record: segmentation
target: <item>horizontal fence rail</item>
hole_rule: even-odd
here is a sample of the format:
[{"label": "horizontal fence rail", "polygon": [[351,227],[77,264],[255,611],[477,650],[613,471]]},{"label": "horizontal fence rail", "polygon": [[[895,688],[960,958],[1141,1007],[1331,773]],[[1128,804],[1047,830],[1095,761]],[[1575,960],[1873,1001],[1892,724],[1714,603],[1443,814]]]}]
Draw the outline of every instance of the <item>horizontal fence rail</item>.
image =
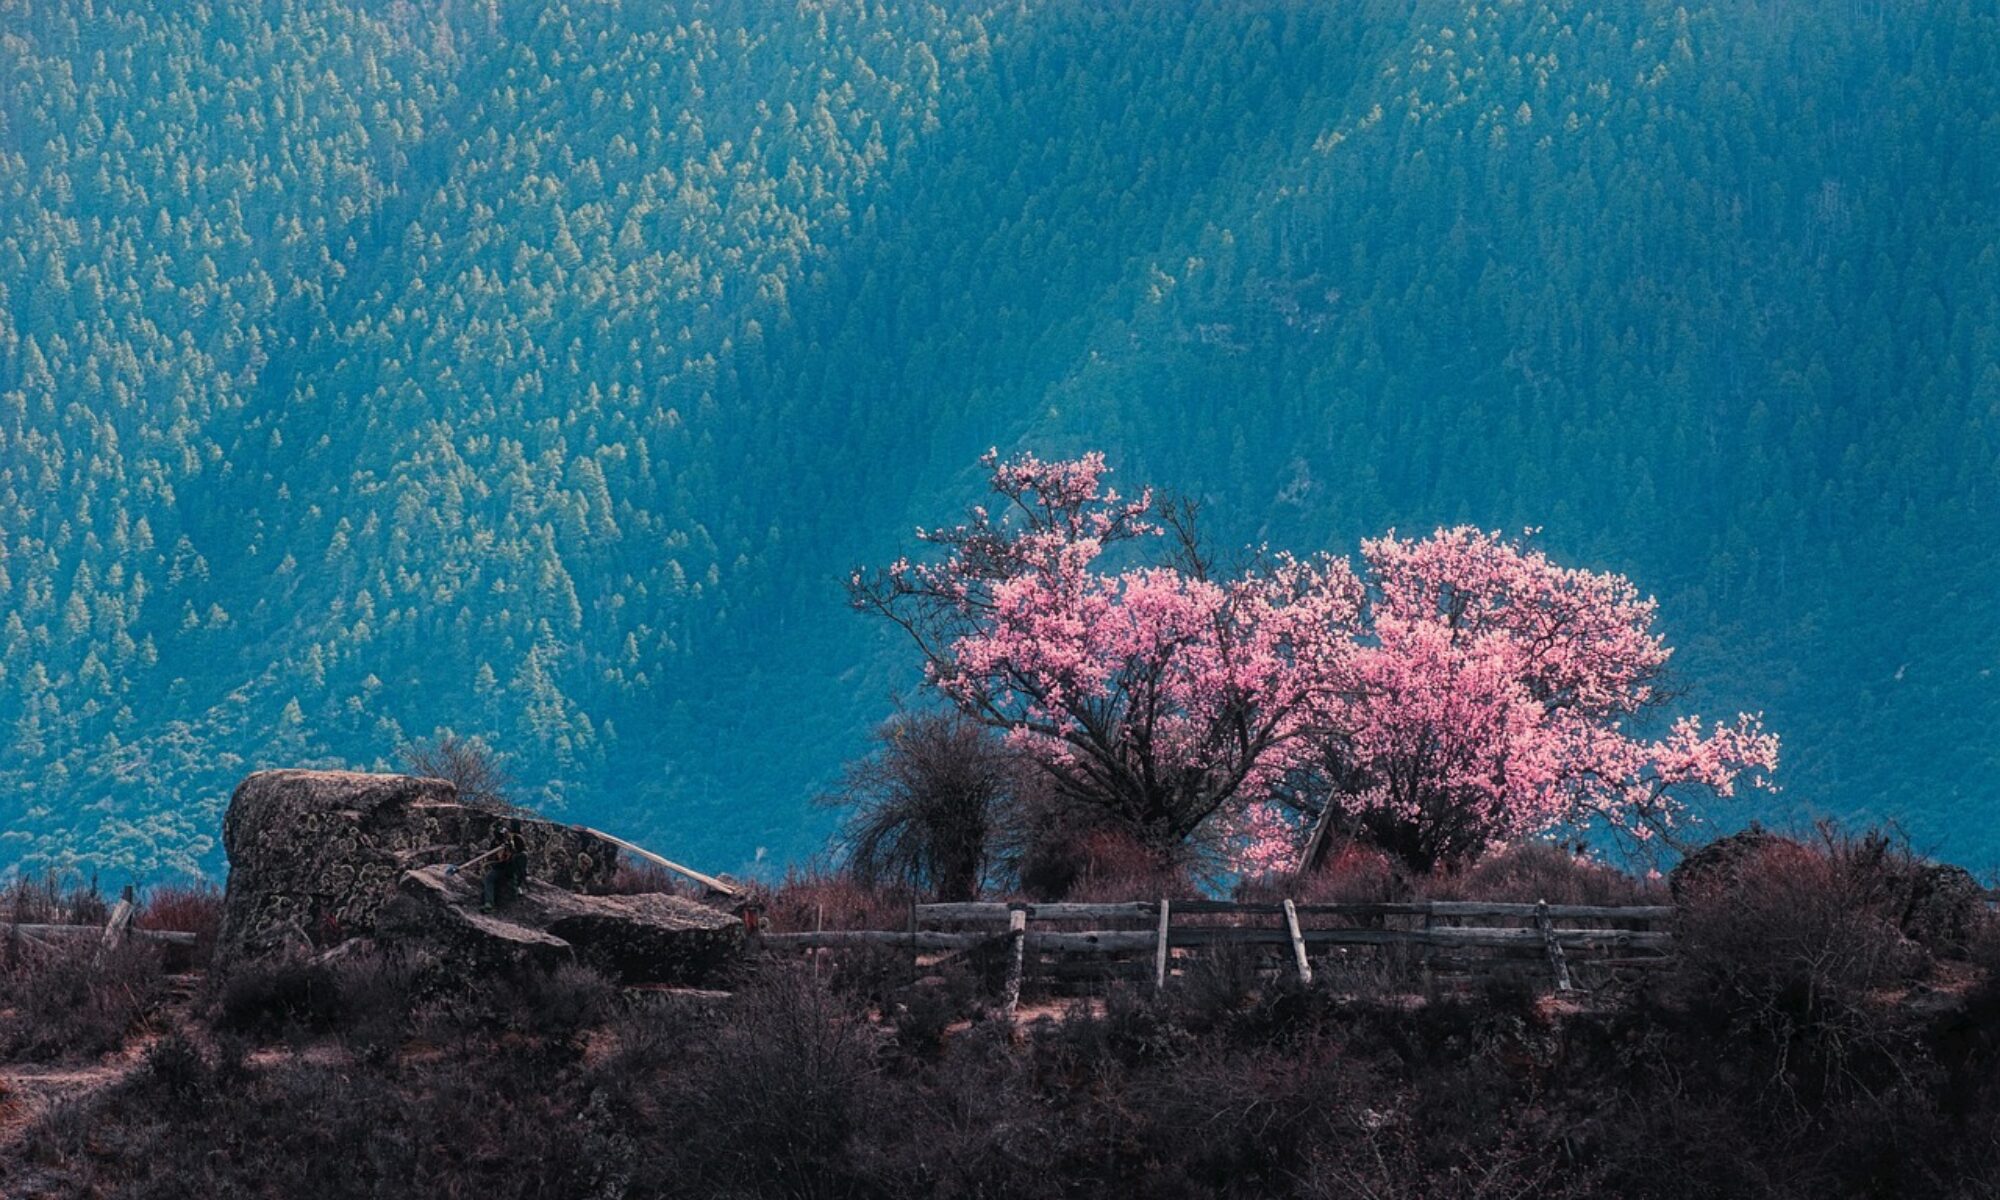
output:
[{"label": "horizontal fence rail", "polygon": [[[107,926],[67,924],[23,924],[0,923],[0,937],[4,937],[10,929],[35,938],[78,938],[104,939],[107,931]],[[169,944],[192,946],[198,942],[198,934],[191,932],[163,930],[133,927],[122,930],[123,937]]]},{"label": "horizontal fence rail", "polygon": [[[1544,912],[1552,919],[1619,919],[1650,922],[1672,920],[1673,906],[1630,906],[1540,905],[1533,903],[1459,901],[1311,904],[1295,904],[1299,916],[1410,916],[1440,918],[1496,918],[1532,919]],[[922,904],[914,906],[918,922],[990,922],[1004,926],[1015,907],[1026,912],[1029,920],[1150,919],[1158,914],[1159,901],[1107,903],[1030,903],[982,902]],[[1201,900],[1171,900],[1171,915],[1283,915],[1284,903],[1247,903]]]},{"label": "horizontal fence rail", "polygon": [[[1368,947],[1412,947],[1421,953],[1427,973],[1435,953],[1455,963],[1467,952],[1543,959],[1558,991],[1572,990],[1572,954],[1599,966],[1642,967],[1663,961],[1674,943],[1670,930],[1648,927],[1670,924],[1676,911],[1669,905],[1610,906],[1456,900],[1303,904],[1292,901],[1246,902],[1166,899],[1156,901],[1027,903],[981,902],[913,904],[907,928],[761,933],[757,941],[767,947],[818,951],[871,946],[904,950],[919,960],[925,955],[958,955],[989,947],[1007,957],[1009,1011],[1025,973],[1070,980],[1151,977],[1157,987],[1166,986],[1177,950],[1194,952],[1228,946],[1276,950],[1304,982],[1313,979],[1312,956]],[[1091,923],[1126,927],[1074,928]],[[1326,926],[1329,917],[1353,923]]]},{"label": "horizontal fence rail", "polygon": [[[1451,947],[1542,948],[1545,934],[1535,929],[1495,929],[1439,927],[1428,930],[1362,929],[1302,929],[1301,936],[1306,945],[1405,945]],[[1005,940],[1006,932],[960,932],[873,930],[829,930],[760,934],[761,943],[775,947],[822,948],[863,945],[901,947],[924,951],[962,950]],[[1128,953],[1154,950],[1159,942],[1155,932],[1111,930],[1069,931],[1027,931],[1025,944],[1030,951]],[[1210,947],[1223,944],[1289,946],[1292,939],[1287,929],[1221,926],[1170,928],[1169,948]],[[1557,929],[1553,935],[1564,947],[1640,948],[1665,950],[1672,943],[1669,933],[1611,929]]]}]

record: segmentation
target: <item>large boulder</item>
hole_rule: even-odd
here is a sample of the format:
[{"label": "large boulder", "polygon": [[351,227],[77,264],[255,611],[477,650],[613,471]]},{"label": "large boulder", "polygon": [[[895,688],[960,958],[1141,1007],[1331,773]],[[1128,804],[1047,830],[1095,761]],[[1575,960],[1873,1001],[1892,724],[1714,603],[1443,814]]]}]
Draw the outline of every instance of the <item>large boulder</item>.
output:
[{"label": "large boulder", "polygon": [[742,951],[746,931],[738,918],[685,898],[667,894],[583,895],[531,879],[520,895],[489,913],[480,910],[480,884],[475,873],[452,874],[439,865],[405,872],[398,883],[399,899],[382,909],[377,939],[425,945],[446,961],[471,973],[522,966],[545,966],[574,959],[627,983],[694,985],[708,981]]},{"label": "large boulder", "polygon": [[[251,774],[237,787],[224,820],[223,839],[230,866],[218,951],[224,960],[291,947],[324,947],[373,932],[382,906],[396,894],[399,879],[414,868],[463,860],[491,845],[505,813],[460,803],[452,783],[437,779],[331,771],[275,770]],[[617,850],[593,834],[551,822],[522,818],[535,878],[558,888],[582,891],[608,882],[617,867]]]}]

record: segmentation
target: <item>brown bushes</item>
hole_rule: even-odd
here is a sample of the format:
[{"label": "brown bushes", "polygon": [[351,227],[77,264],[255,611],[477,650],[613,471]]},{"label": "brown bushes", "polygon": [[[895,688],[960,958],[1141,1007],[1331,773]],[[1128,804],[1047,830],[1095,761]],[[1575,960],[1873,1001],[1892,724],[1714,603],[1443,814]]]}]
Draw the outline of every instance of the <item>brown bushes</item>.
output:
[{"label": "brown bushes", "polygon": [[155,1012],[165,992],[157,952],[149,945],[130,943],[102,952],[95,939],[65,939],[51,943],[36,942],[16,933],[0,950],[0,1048],[8,1058],[33,1060],[92,1057],[117,1048]]},{"label": "brown bushes", "polygon": [[59,924],[102,925],[108,916],[109,907],[95,877],[81,883],[52,869],[39,876],[17,876],[0,895],[0,919],[21,924]]},{"label": "brown bushes", "polygon": [[1918,1053],[1915,1026],[1897,1008],[1902,990],[1932,971],[1932,954],[1902,933],[1890,892],[1883,887],[1885,862],[1876,839],[1825,839],[1817,845],[1773,837],[1737,850],[1727,870],[1708,870],[1681,890],[1673,977],[1692,1013],[1735,1037],[1744,1064],[1756,1064],[1766,1088],[1802,1110],[1855,1097],[1877,1098],[1908,1082]]},{"label": "brown bushes", "polygon": [[176,959],[193,966],[204,966],[211,960],[221,922],[223,897],[220,889],[204,881],[153,887],[144,893],[133,923],[139,928],[191,932],[196,935],[196,943],[192,950],[177,950]]},{"label": "brown bushes", "polygon": [[765,927],[771,931],[808,931],[816,929],[893,929],[906,925],[913,897],[906,891],[889,891],[861,884],[849,876],[829,871],[793,868],[776,888],[756,890],[753,899],[762,908]]},{"label": "brown bushes", "polygon": [[633,862],[622,858],[611,878],[605,885],[591,889],[596,893],[610,895],[637,895],[654,894],[687,895],[693,890],[684,878],[649,862]]},{"label": "brown bushes", "polygon": [[[1747,858],[1725,885],[1684,897],[1683,958],[1656,985],[1584,1011],[1504,986],[1471,997],[1356,996],[1345,984],[1266,983],[1225,954],[1203,962],[1165,992],[1115,986],[1099,1007],[1017,1027],[980,1011],[989,998],[963,970],[913,985],[901,955],[870,968],[766,961],[728,997],[626,996],[581,969],[483,979],[472,989],[445,990],[423,960],[357,950],[331,960],[278,962],[232,980],[190,1037],[162,1036],[126,1083],[36,1123],[24,1150],[53,1194],[172,1195],[736,1197],[1384,1196],[1855,1197],[1988,1195],[2000,1160],[2000,982],[1969,978],[2000,967],[2000,935],[1969,931],[1971,963],[1936,972],[1934,993],[1909,995],[1909,979],[1934,959],[1904,933],[1879,857],[1848,843],[1788,843]],[[1561,903],[1650,897],[1652,884],[1610,885],[1592,865],[1538,851],[1493,859],[1481,886]],[[798,876],[771,899],[789,922],[898,926],[907,902],[830,876]],[[1337,860],[1315,883],[1329,897],[1371,899],[1413,885],[1366,855]],[[275,1036],[311,1052],[245,1054],[244,1040]],[[0,1161],[0,1193],[23,1191],[15,1166]]]},{"label": "brown bushes", "polygon": [[1542,841],[1524,841],[1483,858],[1465,871],[1431,876],[1422,881],[1421,892],[1426,898],[1479,900],[1530,903],[1541,900],[1560,905],[1654,905],[1670,903],[1664,883],[1643,878],[1598,861],[1561,844]]}]

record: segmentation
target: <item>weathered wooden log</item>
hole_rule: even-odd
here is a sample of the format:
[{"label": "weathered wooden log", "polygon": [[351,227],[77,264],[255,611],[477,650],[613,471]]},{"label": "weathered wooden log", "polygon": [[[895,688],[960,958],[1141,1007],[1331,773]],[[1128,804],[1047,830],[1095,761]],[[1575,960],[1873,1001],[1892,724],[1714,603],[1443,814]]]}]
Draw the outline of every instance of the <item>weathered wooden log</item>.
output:
[{"label": "weathered wooden log", "polygon": [[1294,903],[1289,898],[1282,903],[1289,937],[1299,978],[1303,983],[1310,985],[1312,981],[1312,972]]},{"label": "weathered wooden log", "polygon": [[[1545,944],[1542,930],[1438,926],[1431,929],[1300,929],[1300,939],[1308,946],[1410,945],[1414,946],[1512,948],[1540,952]],[[760,941],[767,946],[806,948],[870,944],[909,947],[923,952],[968,948],[997,938],[994,933],[884,930],[830,930],[817,932],[761,934]],[[1026,933],[1026,948],[1037,952],[1141,954],[1158,949],[1158,930],[1101,930],[1059,931],[1037,930]],[[1290,947],[1289,929],[1236,926],[1179,926],[1169,929],[1169,947],[1190,948],[1227,944]],[[1665,932],[1607,929],[1557,929],[1550,931],[1564,949],[1669,949],[1673,935]]]},{"label": "weathered wooden log", "polygon": [[759,944],[774,948],[831,948],[861,945],[882,945],[915,950],[919,952],[967,949],[995,939],[996,934],[981,932],[960,932],[876,930],[820,930],[816,931],[759,934],[756,940]]},{"label": "weathered wooden log", "polygon": [[100,944],[100,952],[113,949],[124,941],[136,911],[135,907],[129,898],[121,898],[114,906],[103,929]]},{"label": "weathered wooden log", "polygon": [[[1546,905],[1547,917],[1557,920],[1590,919],[1611,919],[1641,921],[1671,920],[1676,910],[1670,905],[1625,906],[1560,905]],[[1438,917],[1496,917],[1535,918],[1541,911],[1539,904],[1466,901],[1429,901],[1431,915]]]},{"label": "weathered wooden log", "polygon": [[1111,903],[1035,903],[1011,906],[1003,902],[968,902],[924,904],[916,906],[918,920],[923,923],[956,922],[1006,924],[1012,911],[1025,911],[1031,920],[1084,920],[1153,919],[1157,906],[1149,901]]},{"label": "weathered wooden log", "polygon": [[[1300,916],[1476,918],[1535,919],[1541,911],[1535,903],[1437,900],[1433,901],[1293,904]],[[1037,903],[1024,906],[1032,920],[1155,919],[1159,905],[1150,901],[1104,903]],[[1612,920],[1647,922],[1671,920],[1675,910],[1671,905],[1605,906],[1604,905],[1547,905],[1547,917],[1556,920]],[[960,902],[917,905],[919,922],[1005,923],[1012,908],[1006,902]],[[1275,916],[1283,914],[1286,902],[1270,903],[1189,899],[1172,901],[1172,909],[1180,915]]]},{"label": "weathered wooden log", "polygon": [[[54,938],[96,938],[102,941],[106,927],[93,925],[66,925],[20,924],[8,926],[27,935],[43,939]],[[128,928],[126,936],[157,942],[191,946],[197,943],[198,935],[192,932]]]},{"label": "weathered wooden log", "polygon": [[[1516,947],[1541,950],[1544,934],[1537,929],[1488,929],[1438,926],[1429,930],[1373,929],[1302,929],[1302,939],[1310,945],[1378,945]],[[1227,944],[1289,945],[1289,931],[1236,926],[1176,927],[1170,939],[1177,948]],[[1673,935],[1662,932],[1603,929],[1560,929],[1552,931],[1562,947],[1668,948]],[[1107,947],[1127,948],[1108,934]]]},{"label": "weathered wooden log", "polygon": [[[1469,901],[1414,901],[1316,904],[1294,904],[1300,916],[1476,918],[1535,918],[1538,906],[1529,903]],[[1671,905],[1613,906],[1571,905],[1548,905],[1548,915],[1555,920],[1599,919],[1645,922],[1671,920],[1675,910]],[[1283,903],[1247,903],[1207,900],[1176,900],[1175,911],[1183,915],[1223,915],[1274,916],[1283,913]]]},{"label": "weathered wooden log", "polygon": [[714,892],[727,896],[741,895],[741,888],[731,883],[708,875],[679,864],[626,840],[599,830],[582,827],[583,831],[668,870],[700,884]]}]

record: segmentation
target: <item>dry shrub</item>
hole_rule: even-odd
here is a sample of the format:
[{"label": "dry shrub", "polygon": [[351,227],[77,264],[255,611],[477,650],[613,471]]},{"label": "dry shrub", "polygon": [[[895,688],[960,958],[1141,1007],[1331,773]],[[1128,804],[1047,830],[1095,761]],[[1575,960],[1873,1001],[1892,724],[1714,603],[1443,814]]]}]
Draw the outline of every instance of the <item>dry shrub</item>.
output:
[{"label": "dry shrub", "polygon": [[1665,882],[1646,879],[1590,858],[1570,846],[1542,841],[1527,841],[1513,845],[1483,859],[1463,872],[1433,875],[1424,880],[1420,889],[1427,898],[1531,903],[1544,900],[1553,905],[1595,905],[1620,906],[1668,904]]},{"label": "dry shrub", "polygon": [[1206,1030],[1232,1017],[1246,1007],[1258,993],[1265,956],[1259,947],[1230,943],[1220,943],[1183,958],[1181,973],[1168,995],[1182,1021],[1194,1029]]},{"label": "dry shrub", "polygon": [[398,752],[404,766],[411,775],[445,780],[453,784],[461,802],[475,807],[503,811],[515,811],[508,795],[515,783],[501,764],[500,757],[480,737],[464,738],[445,731],[434,740],[422,740],[404,745]]},{"label": "dry shrub", "polygon": [[1796,983],[1813,996],[1855,995],[1913,977],[1927,966],[1925,954],[1869,903],[1869,885],[1847,871],[1845,862],[1814,847],[1780,841],[1757,849],[1733,877],[1683,896],[1678,943],[1679,958],[1692,970],[1727,983],[1733,989],[1759,993]]},{"label": "dry shrub", "polygon": [[954,963],[932,971],[916,984],[897,990],[892,1006],[897,1047],[906,1053],[929,1060],[939,1057],[945,1049],[947,1032],[957,1022],[976,1017],[982,1011],[985,989],[979,976],[964,963]]},{"label": "dry shrub", "polygon": [[339,983],[332,966],[314,956],[293,953],[239,962],[211,985],[214,990],[214,1023],[217,1028],[231,1033],[269,1037],[284,1033],[295,1027],[321,1033],[336,1026],[340,1010]]},{"label": "dry shrub", "polygon": [[103,925],[108,918],[109,908],[95,876],[86,881],[78,881],[51,868],[37,877],[19,876],[9,884],[0,903],[5,919],[18,924],[62,924]]},{"label": "dry shrub", "polygon": [[690,895],[694,890],[684,878],[658,865],[643,861],[635,863],[622,857],[609,881],[591,888],[595,894],[612,895],[640,895],[653,894]]},{"label": "dry shrub", "polygon": [[1897,926],[1904,935],[1939,957],[1964,958],[1988,911],[1983,889],[1970,873],[1959,867],[1930,862],[1913,851],[1906,838],[1892,831],[1869,830],[1858,836],[1844,836],[1829,824],[1820,826],[1818,842],[1828,856],[1837,862],[1864,903]]},{"label": "dry shrub", "polygon": [[2000,913],[1989,907],[1974,921],[1967,940],[1966,955],[1969,962],[1985,981],[2000,986]]},{"label": "dry shrub", "polygon": [[844,874],[819,870],[792,868],[778,887],[754,897],[763,909],[765,926],[772,932],[851,929],[897,929],[907,925],[912,897],[907,891],[881,890],[861,884]]},{"label": "dry shrub", "polygon": [[1318,869],[1297,882],[1295,899],[1304,904],[1382,903],[1406,900],[1410,893],[1409,885],[1390,856],[1376,848],[1353,842],[1330,855]]},{"label": "dry shrub", "polygon": [[96,939],[66,939],[53,943],[36,943],[11,937],[0,954],[0,1040],[8,1057],[39,1060],[94,1056],[117,1048],[155,1012],[165,997],[158,953],[148,944],[133,942],[101,951]]},{"label": "dry shrub", "polygon": [[1052,849],[1044,850],[1037,874],[1032,879],[1024,869],[1022,883],[1034,898],[1078,902],[1112,902],[1190,894],[1197,890],[1188,864],[1166,860],[1130,833],[1116,828],[1098,828],[1082,833],[1063,856]]},{"label": "dry shrub", "polygon": [[1931,959],[1871,902],[1873,887],[1865,873],[1854,872],[1840,848],[1774,840],[1747,850],[1739,868],[1684,891],[1679,911],[1674,974],[1687,991],[1694,1012],[1730,1029],[1745,1053],[1761,1056],[1772,1088],[1804,1106],[1855,1094],[1875,1095],[1903,1081],[1904,1030],[1882,992],[1924,974]]},{"label": "dry shrub", "polygon": [[768,971],[737,995],[730,1012],[676,1082],[675,1106],[690,1118],[666,1153],[678,1157],[676,1176],[689,1194],[811,1197],[851,1195],[858,1191],[850,1145],[871,1120],[870,1098],[876,1079],[881,1036],[858,1005],[805,970],[790,965]]},{"label": "dry shrub", "polygon": [[159,886],[147,890],[133,923],[140,928],[191,932],[196,935],[196,944],[189,958],[194,966],[206,965],[211,959],[222,916],[223,895],[220,889],[205,881]]},{"label": "dry shrub", "polygon": [[1003,743],[997,733],[960,714],[901,714],[877,730],[875,752],[849,764],[838,787],[819,802],[847,810],[839,839],[850,873],[865,884],[909,888],[949,902],[974,900],[985,890],[996,865],[1003,812],[1017,803],[1016,781],[1025,773],[1020,757]]}]

